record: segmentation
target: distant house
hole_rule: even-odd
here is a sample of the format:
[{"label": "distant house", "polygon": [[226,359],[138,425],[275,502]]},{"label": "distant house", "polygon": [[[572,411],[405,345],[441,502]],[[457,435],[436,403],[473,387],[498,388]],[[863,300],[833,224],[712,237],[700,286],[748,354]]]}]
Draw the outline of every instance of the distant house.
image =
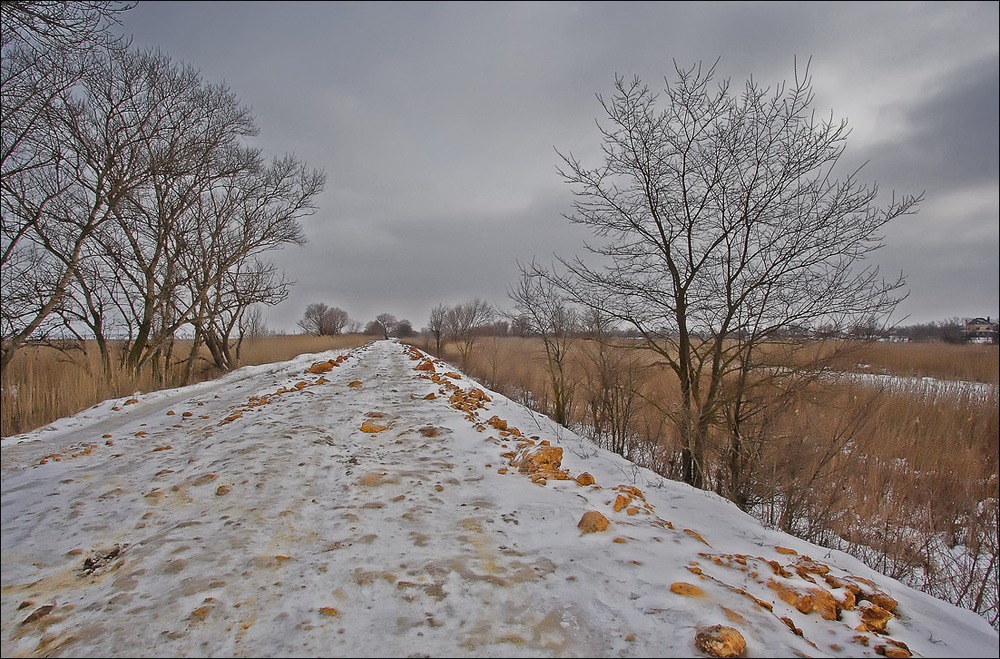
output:
[{"label": "distant house", "polygon": [[977,343],[996,344],[998,341],[998,331],[1000,327],[997,322],[987,318],[971,318],[966,321],[964,332],[965,340],[971,343]]}]

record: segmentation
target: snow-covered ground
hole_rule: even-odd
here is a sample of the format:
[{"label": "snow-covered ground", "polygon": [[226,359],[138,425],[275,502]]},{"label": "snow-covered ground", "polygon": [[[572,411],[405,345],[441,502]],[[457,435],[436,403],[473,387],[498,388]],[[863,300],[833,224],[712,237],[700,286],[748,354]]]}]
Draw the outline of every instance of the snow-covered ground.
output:
[{"label": "snow-covered ground", "polygon": [[642,470],[467,378],[453,367],[390,340],[349,351],[307,355],[279,364],[242,369],[220,380],[113,401],[2,444],[2,655],[16,656],[519,656],[703,656],[719,626],[739,632],[749,657],[838,656],[1000,657],[1000,637],[984,619],[871,571],[861,561],[762,527],[727,501]]},{"label": "snow-covered ground", "polygon": [[930,377],[907,377],[885,374],[863,373],[835,373],[833,377],[844,378],[891,393],[909,394],[932,400],[965,397],[974,400],[983,400],[996,399],[998,394],[998,386],[993,384],[965,381],[943,380]]}]

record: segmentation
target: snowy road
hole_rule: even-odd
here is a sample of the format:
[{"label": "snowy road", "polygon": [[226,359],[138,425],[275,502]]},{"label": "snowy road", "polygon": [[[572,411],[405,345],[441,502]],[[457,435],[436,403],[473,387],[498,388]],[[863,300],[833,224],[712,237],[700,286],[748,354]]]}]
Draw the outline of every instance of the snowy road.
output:
[{"label": "snowy road", "polygon": [[[942,656],[996,656],[996,633],[979,617],[918,593],[871,571],[847,555],[835,554],[762,527],[726,502],[635,468],[454,371],[452,367],[390,340],[347,352],[303,356],[284,364],[245,369],[212,383],[106,403],[45,430],[3,441],[2,656],[692,656],[697,629],[721,623],[741,630],[750,656],[872,656],[901,644],[915,654]],[[883,631],[857,631],[878,598],[900,605]],[[838,611],[835,620],[795,596],[819,589]],[[611,522],[606,531],[588,532],[577,525],[587,511],[599,512]]]}]

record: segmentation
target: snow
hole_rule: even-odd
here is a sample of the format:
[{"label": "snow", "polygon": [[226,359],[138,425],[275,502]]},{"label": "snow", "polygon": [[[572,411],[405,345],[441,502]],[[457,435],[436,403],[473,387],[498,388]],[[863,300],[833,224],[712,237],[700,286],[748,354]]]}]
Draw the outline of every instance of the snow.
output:
[{"label": "snow", "polygon": [[[394,341],[377,341],[355,350],[305,355],[284,363],[241,369],[220,380],[103,403],[38,431],[2,441],[2,655],[15,656],[297,656],[670,657],[705,656],[694,644],[698,630],[722,624],[741,632],[748,657],[893,655],[904,644],[915,657],[1000,657],[999,635],[983,618],[876,573],[854,558],[766,528],[725,500],[643,470],[475,382],[451,366]],[[524,473],[515,464],[560,447],[564,480]],[[864,614],[890,598],[897,604],[883,632],[858,630]],[[577,525],[587,511],[598,511],[611,522],[607,530],[586,533]],[[833,602],[825,593],[842,603],[837,620],[809,602]],[[596,483],[582,486],[575,479],[586,471]],[[328,372],[310,373],[310,366],[327,363]]]}]

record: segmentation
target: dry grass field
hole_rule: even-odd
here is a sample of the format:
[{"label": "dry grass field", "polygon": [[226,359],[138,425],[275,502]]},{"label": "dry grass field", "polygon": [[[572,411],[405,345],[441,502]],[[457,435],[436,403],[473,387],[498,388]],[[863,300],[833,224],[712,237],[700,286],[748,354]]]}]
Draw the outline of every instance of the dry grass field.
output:
[{"label": "dry grass field", "polygon": [[[101,375],[101,367],[96,350],[63,352],[49,347],[30,347],[19,351],[4,375],[1,394],[0,435],[4,437],[30,431],[60,418],[74,414],[104,400],[129,395],[136,391],[146,392],[179,385],[180,368],[160,383],[147,373],[137,378],[123,371],[113,373],[110,381]],[[371,337],[357,335],[329,336],[286,335],[246,339],[242,345],[241,365],[256,365],[287,360],[300,354],[355,347],[371,341]],[[189,384],[214,378],[221,374],[217,369],[209,368],[206,361],[205,367],[197,371]],[[185,342],[177,341],[177,354],[187,354]]]},{"label": "dry grass field", "polygon": [[[984,615],[995,627],[1000,625],[998,595],[998,525],[1000,426],[998,419],[998,346],[965,345],[878,343],[833,368],[859,377],[829,377],[781,404],[758,436],[745,437],[750,462],[740,486],[740,506],[766,524],[820,544],[850,552],[881,572]],[[570,401],[570,426],[602,446],[667,476],[680,480],[677,456],[682,446],[664,413],[679,399],[677,381],[662,368],[649,368],[648,360],[632,350],[612,351],[599,359],[592,341],[572,346],[562,397]],[[551,414],[553,397],[542,345],[539,340],[483,337],[464,365],[453,348],[443,355],[494,390],[542,412]],[[727,477],[726,439],[719,437],[719,450],[709,456],[713,463],[710,485],[722,493],[732,492]]]}]

